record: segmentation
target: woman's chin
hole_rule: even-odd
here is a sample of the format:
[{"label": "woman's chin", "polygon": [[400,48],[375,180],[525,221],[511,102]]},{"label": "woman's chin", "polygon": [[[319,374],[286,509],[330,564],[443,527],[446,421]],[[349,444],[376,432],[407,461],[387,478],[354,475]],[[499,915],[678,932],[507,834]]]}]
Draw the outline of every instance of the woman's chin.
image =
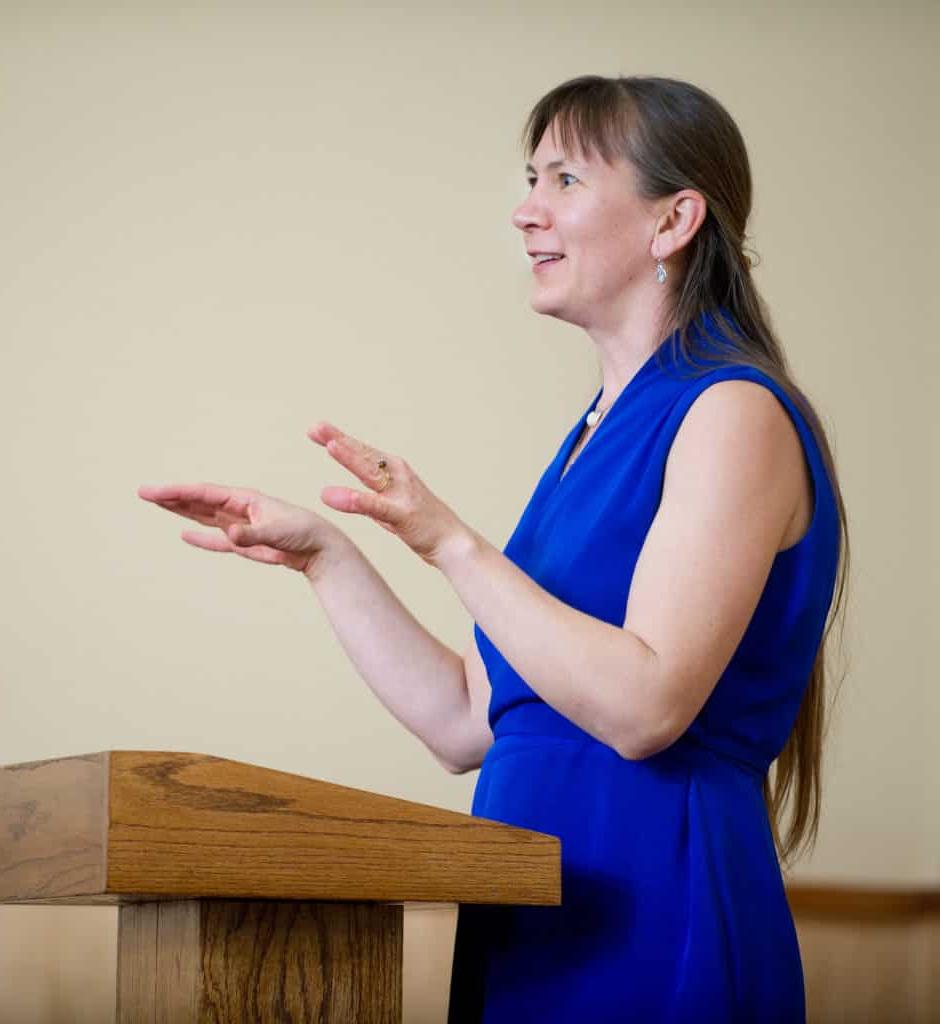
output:
[{"label": "woman's chin", "polygon": [[565,311],[565,306],[562,301],[547,294],[534,294],[530,300],[530,305],[533,311],[540,314],[552,316],[564,320],[570,319]]}]

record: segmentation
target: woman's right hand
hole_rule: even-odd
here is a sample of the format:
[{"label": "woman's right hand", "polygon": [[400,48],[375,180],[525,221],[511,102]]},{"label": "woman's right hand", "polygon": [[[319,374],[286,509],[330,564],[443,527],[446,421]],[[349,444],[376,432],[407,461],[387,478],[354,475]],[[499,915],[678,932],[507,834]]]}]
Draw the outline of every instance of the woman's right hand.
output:
[{"label": "woman's right hand", "polygon": [[219,532],[184,530],[181,535],[187,543],[206,550],[236,554],[251,560],[288,567],[309,576],[325,555],[335,552],[348,538],[339,528],[308,509],[293,505],[255,490],[202,483],[192,484],[144,485],[137,490],[139,497],[177,514],[207,526],[217,527]]}]

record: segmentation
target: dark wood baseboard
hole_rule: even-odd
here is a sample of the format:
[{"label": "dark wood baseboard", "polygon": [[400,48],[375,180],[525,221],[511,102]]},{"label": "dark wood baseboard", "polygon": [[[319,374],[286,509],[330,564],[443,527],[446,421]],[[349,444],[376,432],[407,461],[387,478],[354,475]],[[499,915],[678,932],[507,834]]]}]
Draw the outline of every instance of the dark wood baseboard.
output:
[{"label": "dark wood baseboard", "polygon": [[898,920],[918,918],[923,916],[940,914],[940,889],[923,887],[915,888],[853,886],[807,883],[793,883],[786,886],[787,897],[794,917],[821,919]]}]

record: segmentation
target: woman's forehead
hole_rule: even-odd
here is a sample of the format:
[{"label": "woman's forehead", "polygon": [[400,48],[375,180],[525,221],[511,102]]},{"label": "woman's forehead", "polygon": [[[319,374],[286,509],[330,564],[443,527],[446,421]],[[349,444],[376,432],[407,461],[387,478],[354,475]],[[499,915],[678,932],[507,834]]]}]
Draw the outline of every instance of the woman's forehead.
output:
[{"label": "woman's forehead", "polygon": [[567,133],[562,132],[556,119],[551,123],[541,137],[536,152],[550,153],[556,158],[564,158],[576,162],[584,162],[588,155],[587,150],[581,139],[572,126],[569,126]]},{"label": "woman's forehead", "polygon": [[596,175],[622,177],[624,173],[630,174],[629,161],[616,156],[610,164],[598,150],[587,149],[579,144],[566,149],[558,143],[546,137],[547,132],[525,166],[526,173],[547,173],[563,167],[582,172],[589,171]]},{"label": "woman's forehead", "polygon": [[552,169],[562,163],[583,168],[605,168],[609,170],[627,161],[615,155],[612,163],[608,163],[596,141],[582,137],[574,124],[567,123],[567,132],[562,131],[557,116],[545,130],[531,158],[531,162],[526,165],[527,170]]},{"label": "woman's forehead", "polygon": [[533,162],[527,162],[524,169],[529,172],[550,171],[564,166],[579,169],[585,169],[590,165],[582,160],[577,160],[567,157],[562,151],[561,155],[553,151],[545,153],[541,159],[533,154]]}]

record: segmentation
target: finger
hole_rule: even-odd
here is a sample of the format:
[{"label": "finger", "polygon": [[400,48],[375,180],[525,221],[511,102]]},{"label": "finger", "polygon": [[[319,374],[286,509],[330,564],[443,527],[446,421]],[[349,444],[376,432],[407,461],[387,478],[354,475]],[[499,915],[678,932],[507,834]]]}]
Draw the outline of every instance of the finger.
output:
[{"label": "finger", "polygon": [[321,500],[329,507],[338,511],[351,512],[357,511],[355,504],[357,492],[347,488],[336,486],[328,486],[321,491]]},{"label": "finger", "polygon": [[329,453],[346,468],[373,490],[378,491],[384,489],[388,481],[387,470],[389,457],[354,438],[346,436],[338,439],[331,439],[326,446]]},{"label": "finger", "polygon": [[386,454],[350,435],[345,433],[328,421],[320,421],[307,431],[307,437],[327,448],[329,453],[367,485],[376,490],[383,486],[387,478],[380,463],[389,461]]},{"label": "finger", "polygon": [[209,534],[194,531],[184,531],[181,535],[182,539],[193,546],[216,552],[233,553],[251,560],[265,563],[282,565],[287,564],[288,558],[281,552],[263,545],[240,546],[232,543],[225,535],[217,533]]},{"label": "finger", "polygon": [[230,541],[240,547],[244,547],[261,544],[278,549],[283,541],[283,530],[271,524],[264,526],[253,526],[240,523],[227,524],[224,528]]},{"label": "finger", "polygon": [[321,500],[330,507],[338,511],[365,515],[378,521],[395,526],[401,523],[403,516],[388,500],[374,493],[357,491],[342,487],[330,486],[321,490]]},{"label": "finger", "polygon": [[210,483],[202,483],[193,485],[187,485],[187,497],[191,502],[216,509],[221,513],[241,516],[245,514],[250,503],[258,496],[258,492],[253,489],[221,485]]},{"label": "finger", "polygon": [[184,518],[190,519],[203,525],[223,529],[234,521],[233,517],[222,513],[215,509],[188,505],[173,505],[162,503],[157,503],[159,507],[163,508],[172,513]]},{"label": "finger", "polygon": [[254,528],[240,524],[230,524],[224,528],[228,541],[233,544],[235,553],[254,560],[272,564],[286,564],[289,560],[290,554],[281,550],[276,546],[279,540],[276,532],[269,527],[265,529]]},{"label": "finger", "polygon": [[137,492],[142,499],[158,503],[173,502],[196,502],[211,506],[223,506],[227,503],[242,504],[249,502],[257,494],[250,489],[206,483],[187,484],[174,484],[141,485]]},{"label": "finger", "polygon": [[217,485],[201,483],[184,483],[182,484],[169,484],[143,485],[138,488],[138,495],[146,500],[161,502],[168,501],[198,501],[209,504],[222,504],[230,495],[231,489]]},{"label": "finger", "polygon": [[210,534],[198,531],[185,530],[181,532],[181,538],[190,545],[206,550],[228,553],[234,553],[235,545],[223,534],[215,532]]},{"label": "finger", "polygon": [[188,518],[207,526],[223,526],[237,520],[247,521],[249,503],[236,500],[222,507],[214,506],[186,500],[163,499],[152,503],[181,517]]},{"label": "finger", "polygon": [[324,447],[331,439],[342,437],[342,432],[334,425],[326,421],[319,421],[307,430],[307,437]]},{"label": "finger", "polygon": [[257,495],[248,489],[223,488],[216,485],[165,485],[143,486],[138,490],[139,496],[169,511],[195,520],[207,525],[217,525],[233,519],[247,519],[250,505]]}]

